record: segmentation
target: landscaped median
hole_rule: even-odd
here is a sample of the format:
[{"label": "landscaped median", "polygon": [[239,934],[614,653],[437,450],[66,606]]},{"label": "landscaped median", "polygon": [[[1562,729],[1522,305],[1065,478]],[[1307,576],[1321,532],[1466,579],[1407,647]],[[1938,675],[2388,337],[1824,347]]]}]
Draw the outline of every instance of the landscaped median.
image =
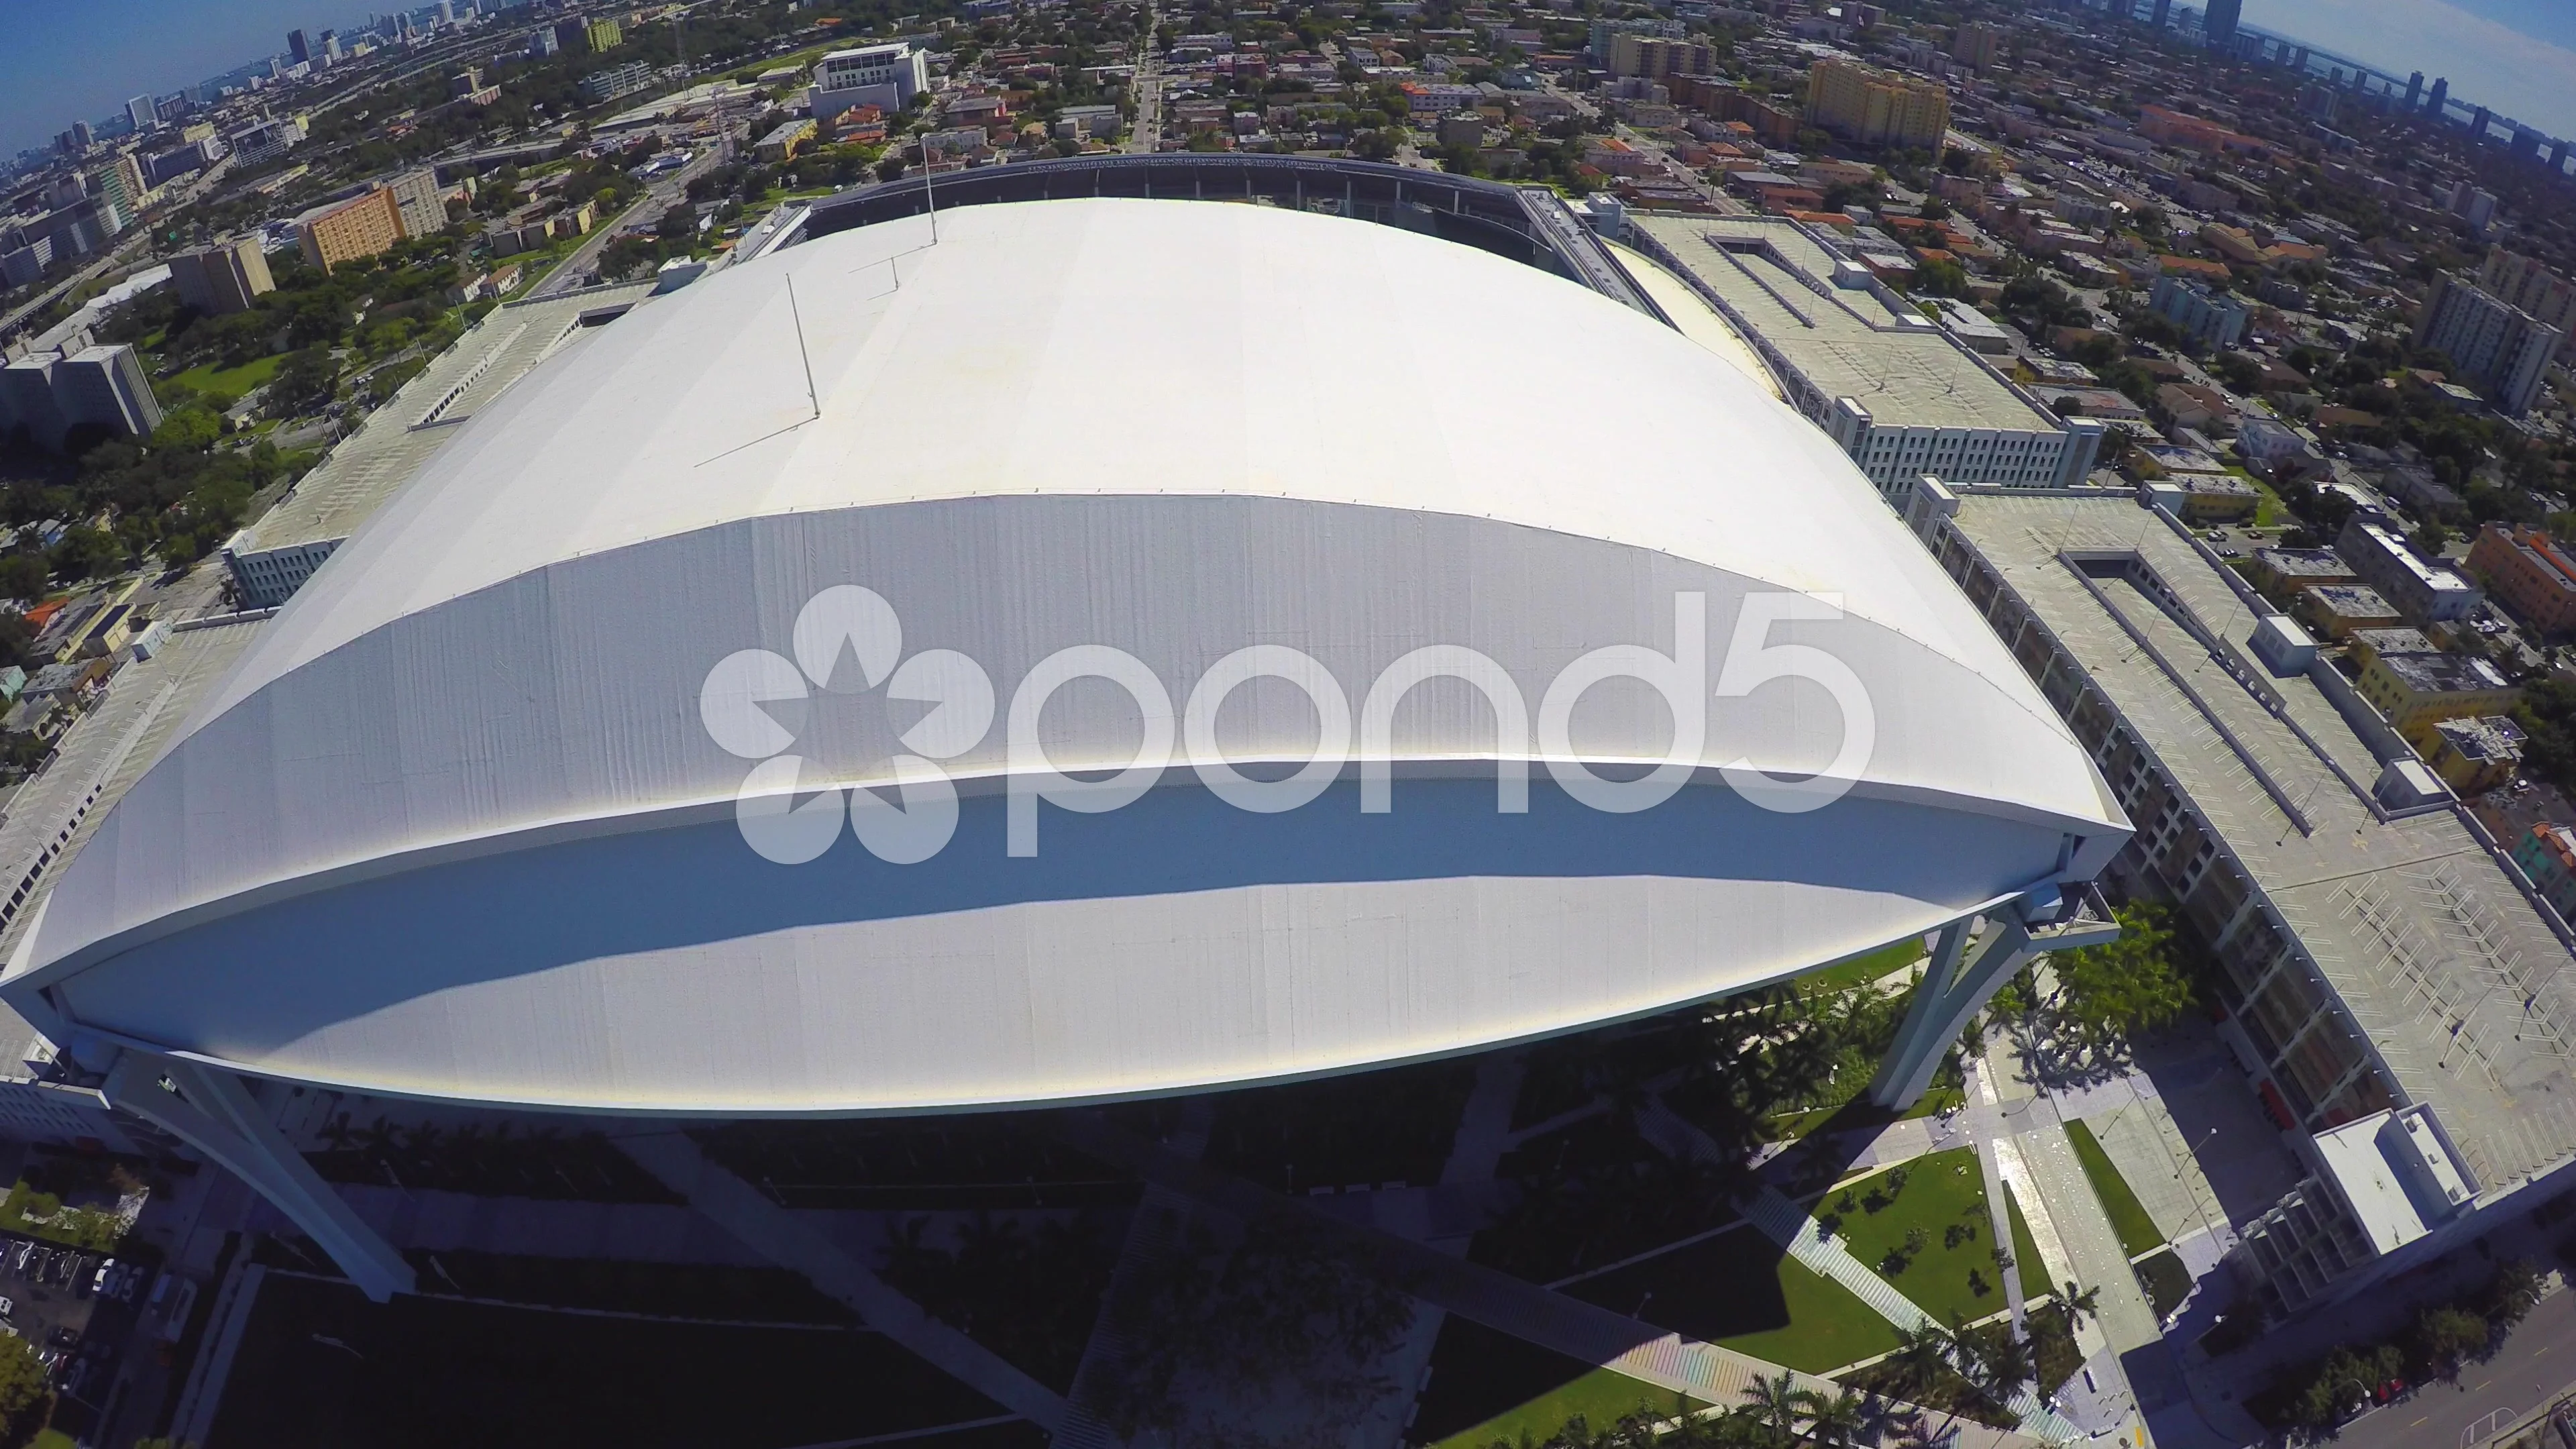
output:
[{"label": "landscaped median", "polygon": [[2117,1235],[2124,1253],[2132,1259],[2164,1247],[2166,1239],[2087,1124],[2080,1120],[2068,1120],[2064,1126],[2080,1164]]}]

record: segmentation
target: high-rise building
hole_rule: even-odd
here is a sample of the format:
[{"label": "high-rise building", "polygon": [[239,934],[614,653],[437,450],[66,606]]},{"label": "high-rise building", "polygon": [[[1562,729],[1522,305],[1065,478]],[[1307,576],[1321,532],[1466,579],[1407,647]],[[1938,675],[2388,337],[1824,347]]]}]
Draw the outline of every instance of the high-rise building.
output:
[{"label": "high-rise building", "polygon": [[2209,0],[2203,22],[2204,39],[2211,48],[2231,48],[2235,42],[2241,17],[2242,0]]},{"label": "high-rise building", "polygon": [[159,117],[154,98],[149,95],[130,97],[125,106],[126,115],[136,131],[148,131],[158,123]]},{"label": "high-rise building", "polygon": [[134,223],[140,210],[141,198],[146,189],[139,164],[130,154],[120,154],[113,161],[97,166],[87,173],[90,195],[97,204],[102,230],[111,237],[122,233]]},{"label": "high-rise building", "polygon": [[2500,300],[2525,311],[2564,335],[2576,332],[2576,285],[2550,271],[2541,262],[2500,247],[2491,249],[2478,274],[2478,287]]},{"label": "high-rise building", "polygon": [[449,225],[445,198],[433,170],[425,168],[396,175],[386,185],[394,200],[405,237],[431,236]]},{"label": "high-rise building", "polygon": [[437,11],[440,28],[452,28],[455,23],[455,16],[452,0],[438,0]]},{"label": "high-rise building", "polygon": [[2478,106],[2473,110],[2469,125],[2469,136],[2472,145],[2483,145],[2488,138],[2490,111],[2487,106]]},{"label": "high-rise building", "polygon": [[2425,107],[2426,112],[2437,121],[2443,117],[2447,101],[2447,77],[2437,77],[2432,84]]},{"label": "high-rise building", "polygon": [[40,352],[17,358],[0,367],[0,410],[26,431],[33,444],[48,452],[60,449],[66,425],[54,398],[53,373],[61,358],[54,352]]},{"label": "high-rise building", "polygon": [[2405,111],[2412,112],[2419,108],[2425,79],[2422,71],[2414,71],[2410,76],[2404,96],[2403,107]]},{"label": "high-rise building", "polygon": [[305,32],[301,29],[293,29],[287,35],[288,48],[291,59],[298,63],[309,63],[312,58],[312,52]]},{"label": "high-rise building", "polygon": [[1948,125],[1949,94],[1940,82],[1888,73],[1853,61],[1836,58],[1817,61],[1811,68],[1807,113],[1810,123],[1860,144],[1939,148]]},{"label": "high-rise building", "polygon": [[336,64],[344,58],[344,51],[339,38],[334,30],[324,30],[321,39],[321,60],[326,64]]},{"label": "high-rise building", "polygon": [[1981,70],[1993,66],[2002,55],[2006,33],[2001,27],[1981,24],[1962,24],[1955,29],[1949,51],[1950,55],[1962,63]]},{"label": "high-rise building", "polygon": [[93,345],[62,359],[54,368],[52,379],[56,402],[67,428],[92,423],[122,436],[149,436],[164,416],[140,361],[131,345]]},{"label": "high-rise building", "polygon": [[2447,274],[2438,279],[2419,316],[2413,345],[2440,351],[2449,359],[2456,380],[2475,386],[2503,415],[2521,417],[2539,395],[2549,364],[2567,338],[2567,332],[2465,280]]},{"label": "high-rise building", "polygon": [[390,187],[378,186],[356,197],[312,209],[295,220],[305,260],[327,273],[340,263],[372,257],[389,249],[406,237],[400,210]]},{"label": "high-rise building", "polygon": [[74,143],[74,153],[84,152],[96,142],[93,130],[86,121],[76,120],[69,131]]},{"label": "high-rise building", "polygon": [[525,51],[530,58],[545,58],[558,53],[560,47],[555,31],[551,28],[540,28],[529,33]]},{"label": "high-rise building", "polygon": [[183,303],[202,315],[222,315],[247,310],[255,297],[275,289],[260,241],[254,236],[182,253],[170,259],[173,284]]},{"label": "high-rise building", "polygon": [[2151,17],[2149,21],[2150,28],[2161,31],[2167,27],[2169,22],[2172,0],[2154,0]]}]

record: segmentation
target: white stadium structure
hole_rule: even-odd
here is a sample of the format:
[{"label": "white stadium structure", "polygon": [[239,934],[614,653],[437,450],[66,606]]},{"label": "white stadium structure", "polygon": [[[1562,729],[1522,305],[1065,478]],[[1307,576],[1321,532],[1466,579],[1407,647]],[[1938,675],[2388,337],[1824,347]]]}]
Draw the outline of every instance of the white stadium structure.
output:
[{"label": "white stadium structure", "polygon": [[[925,1112],[1103,1100],[1344,1071],[1563,1033],[1787,978],[1906,937],[1941,931],[1931,980],[1879,1084],[1882,1101],[1917,1095],[1958,1024],[2035,942],[2101,939],[2080,889],[2131,833],[2089,758],[1989,627],[1840,449],[1730,364],[1640,311],[1527,265],[1434,236],[1279,207],[1091,198],[976,206],[825,235],[711,275],[565,347],[483,412],[325,565],[198,700],[29,910],[0,995],[129,1106],[246,1174],[378,1293],[408,1281],[363,1235],[258,1111],[247,1078],[489,1106],[703,1118]],[[1966,921],[2006,922],[1962,962]]]}]

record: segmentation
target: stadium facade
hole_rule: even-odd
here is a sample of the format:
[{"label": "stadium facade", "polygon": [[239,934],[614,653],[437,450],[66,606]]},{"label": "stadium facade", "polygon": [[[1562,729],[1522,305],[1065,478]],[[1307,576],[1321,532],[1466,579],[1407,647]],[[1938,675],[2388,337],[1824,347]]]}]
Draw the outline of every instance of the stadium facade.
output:
[{"label": "stadium facade", "polygon": [[[1735,368],[1641,310],[1488,250],[1293,208],[1100,198],[976,206],[815,236],[655,301],[558,351],[487,407],[238,650],[24,912],[0,992],[114,1101],[244,1174],[379,1296],[411,1279],[264,1118],[253,1081],[511,1108],[697,1118],[965,1111],[1177,1093],[1452,1055],[1662,1011],[1938,932],[1931,976],[1874,1091],[1886,1102],[1918,1096],[1957,1027],[2032,950],[2107,937],[2084,886],[2131,834],[2087,751],[1844,452]],[[1512,361],[1585,360],[1527,383]]]}]

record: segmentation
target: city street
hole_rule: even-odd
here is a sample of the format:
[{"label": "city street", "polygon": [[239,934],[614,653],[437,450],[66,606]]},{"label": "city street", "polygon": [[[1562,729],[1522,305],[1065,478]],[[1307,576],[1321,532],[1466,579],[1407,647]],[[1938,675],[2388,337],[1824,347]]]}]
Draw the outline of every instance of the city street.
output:
[{"label": "city street", "polygon": [[2420,1390],[2408,1400],[2374,1411],[2343,1427],[2335,1442],[2344,1449],[2422,1449],[2482,1443],[2496,1429],[2576,1388],[2576,1293],[2561,1291],[2542,1301],[2490,1362],[2465,1366],[2456,1384],[2436,1384]]}]

